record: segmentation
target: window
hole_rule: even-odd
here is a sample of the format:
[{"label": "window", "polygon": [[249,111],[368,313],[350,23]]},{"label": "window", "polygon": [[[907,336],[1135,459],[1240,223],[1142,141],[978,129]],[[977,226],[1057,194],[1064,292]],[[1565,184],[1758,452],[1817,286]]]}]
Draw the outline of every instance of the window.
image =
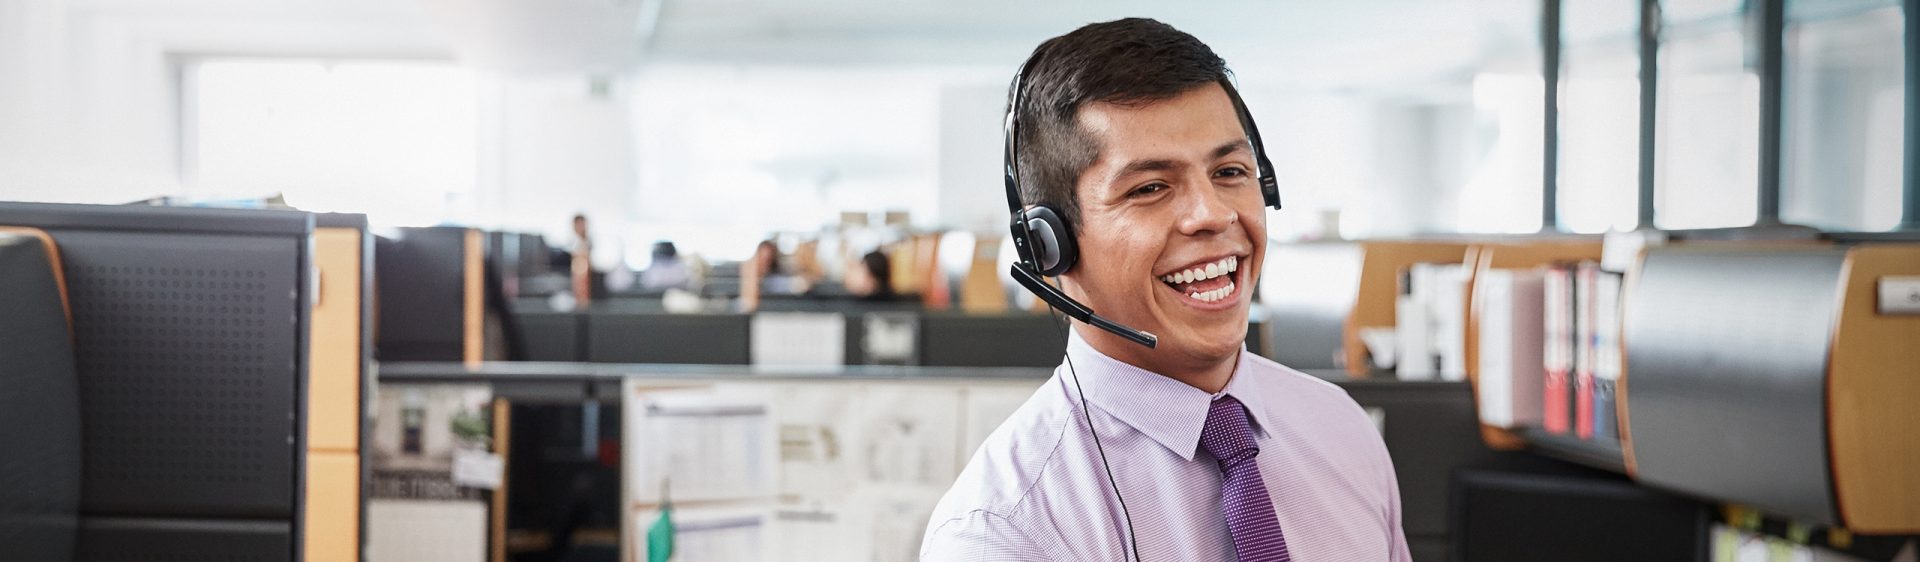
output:
[{"label": "window", "polygon": [[1801,0],[1788,2],[1783,85],[1782,219],[1787,222],[1843,231],[1882,231],[1894,229],[1900,219],[1902,159],[1903,76],[1901,8],[1896,0]]},{"label": "window", "polygon": [[186,130],[190,194],[201,197],[284,195],[287,203],[305,210],[364,213],[379,226],[429,225],[469,215],[476,174],[475,84],[472,73],[448,63],[235,58],[196,60],[185,69]]},{"label": "window", "polygon": [[1639,146],[1638,5],[1632,2],[1585,0],[1564,3],[1561,16],[1563,44],[1559,95],[1558,148],[1558,217],[1561,227],[1572,232],[1595,233],[1611,230],[1633,230],[1638,224]]},{"label": "window", "polygon": [[1753,225],[1758,215],[1759,120],[1759,85],[1757,76],[1746,64],[1747,42],[1743,3],[1736,0],[1697,0],[1666,3],[1656,110],[1656,223],[1662,229],[1726,228]]}]

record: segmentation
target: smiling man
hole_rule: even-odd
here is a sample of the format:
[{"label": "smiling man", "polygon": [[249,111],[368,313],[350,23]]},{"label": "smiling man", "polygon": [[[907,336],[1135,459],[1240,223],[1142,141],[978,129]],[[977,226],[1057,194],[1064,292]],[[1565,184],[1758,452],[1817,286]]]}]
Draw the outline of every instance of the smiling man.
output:
[{"label": "smiling man", "polygon": [[1227,85],[1226,64],[1196,38],[1154,20],[1130,19],[1089,25],[1041,44],[1015,84],[1013,116],[1020,199],[1029,205],[1051,207],[1070,228],[1077,253],[1058,278],[1065,293],[1110,320],[1159,336],[1153,348],[1084,323],[1071,326],[1063,363],[1040,389],[986,440],[931,516],[922,548],[922,560],[1204,560],[1407,561],[1393,467],[1371,420],[1341,389],[1248,352],[1243,347],[1251,298],[1266,252],[1265,209],[1253,144]]}]

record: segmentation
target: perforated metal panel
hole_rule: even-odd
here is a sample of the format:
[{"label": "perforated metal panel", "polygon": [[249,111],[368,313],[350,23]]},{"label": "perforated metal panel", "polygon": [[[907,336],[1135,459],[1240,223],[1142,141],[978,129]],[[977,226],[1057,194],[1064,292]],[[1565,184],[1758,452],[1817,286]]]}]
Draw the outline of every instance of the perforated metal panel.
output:
[{"label": "perforated metal panel", "polygon": [[77,562],[253,562],[289,559],[292,543],[290,526],[287,522],[95,518],[87,521],[81,529],[82,540],[78,550]]},{"label": "perforated metal panel", "polygon": [[290,517],[294,495],[295,398],[298,382],[298,242],[295,238],[103,232],[56,232],[64,254],[74,309],[75,339],[85,423],[83,510],[89,513]]},{"label": "perforated metal panel", "polygon": [[0,559],[39,560],[65,560],[73,555],[80,488],[80,414],[73,354],[58,288],[45,246],[39,238],[0,233]]}]

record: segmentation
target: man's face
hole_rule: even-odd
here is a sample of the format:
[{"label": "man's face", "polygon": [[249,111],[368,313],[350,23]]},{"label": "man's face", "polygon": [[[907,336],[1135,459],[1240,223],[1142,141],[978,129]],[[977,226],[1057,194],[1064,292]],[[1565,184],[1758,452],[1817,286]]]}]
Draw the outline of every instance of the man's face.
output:
[{"label": "man's face", "polygon": [[1096,161],[1080,175],[1075,189],[1082,213],[1076,229],[1081,258],[1064,277],[1066,290],[1106,317],[1160,336],[1159,348],[1150,350],[1093,329],[1081,332],[1104,350],[1123,360],[1167,374],[1205,368],[1235,356],[1244,341],[1253,282],[1257,281],[1265,250],[1265,214],[1252,153],[1227,93],[1217,84],[1207,84],[1172,98],[1143,105],[1089,104],[1078,113],[1079,123],[1102,145]]}]

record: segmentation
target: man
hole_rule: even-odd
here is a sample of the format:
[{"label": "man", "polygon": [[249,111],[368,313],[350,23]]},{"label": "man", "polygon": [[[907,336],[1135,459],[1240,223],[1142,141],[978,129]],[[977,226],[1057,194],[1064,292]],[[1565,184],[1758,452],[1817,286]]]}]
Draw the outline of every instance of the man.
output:
[{"label": "man", "polygon": [[1243,350],[1248,311],[1266,250],[1265,213],[1250,140],[1224,87],[1225,63],[1197,39],[1154,20],[1129,19],[1090,25],[1042,43],[1025,74],[1016,115],[1022,201],[1059,208],[1077,237],[1079,261],[1058,278],[1065,292],[1107,318],[1160,336],[1152,349],[1085,324],[1071,326],[1065,361],[1052,378],[987,439],[931,516],[922,549],[923,560],[1204,560],[1407,561],[1393,467],[1371,420],[1341,389]]}]

